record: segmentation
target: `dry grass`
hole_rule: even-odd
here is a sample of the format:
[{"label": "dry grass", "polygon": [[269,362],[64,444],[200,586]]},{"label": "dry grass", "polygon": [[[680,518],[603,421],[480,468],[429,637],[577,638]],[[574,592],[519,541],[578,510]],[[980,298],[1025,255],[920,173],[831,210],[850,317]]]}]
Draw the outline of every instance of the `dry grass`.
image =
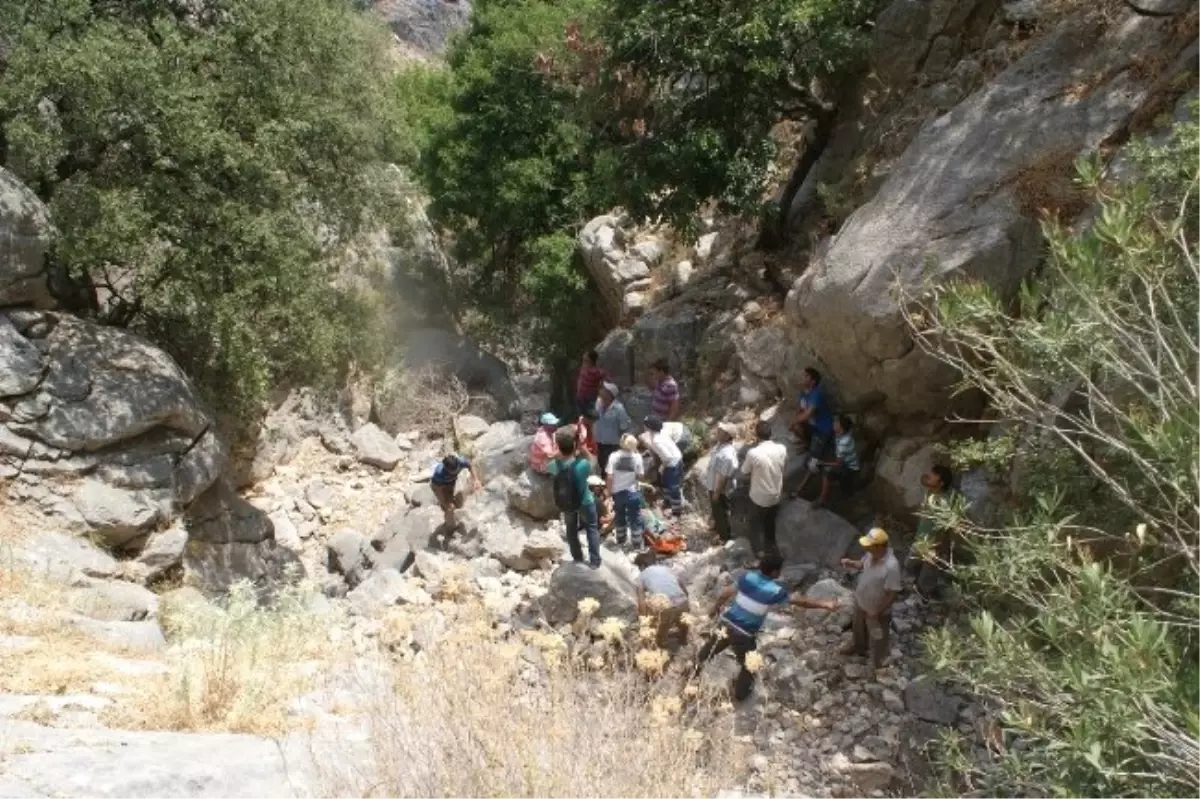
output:
[{"label": "dry grass", "polygon": [[478,622],[458,624],[437,647],[395,665],[394,690],[375,697],[369,715],[370,736],[365,750],[348,757],[323,757],[319,775],[322,793],[333,796],[709,796],[744,783],[746,754],[734,735],[732,709],[722,695],[706,695],[671,678],[658,676],[666,658],[664,652],[637,643],[647,637],[612,620],[577,622],[591,633],[568,639],[554,632],[525,631],[524,638],[500,640],[481,613]]},{"label": "dry grass", "polygon": [[1026,215],[1071,221],[1086,209],[1088,200],[1086,194],[1075,180],[1075,165],[1076,153],[1072,150],[1052,150],[1041,155],[1034,161],[1017,172],[1011,180],[1014,192],[1022,210]]},{"label": "dry grass", "polygon": [[319,675],[338,662],[327,631],[336,621],[308,610],[306,603],[311,587],[301,584],[283,589],[272,606],[260,607],[251,584],[236,584],[220,607],[204,603],[181,605],[168,620],[175,639],[166,656],[167,672],[160,677],[143,681],[129,706],[113,709],[106,720],[112,725],[142,729],[217,730],[263,734],[278,733],[296,725],[287,713],[292,701],[312,689]]},{"label": "dry grass", "polygon": [[426,368],[415,371],[391,374],[377,386],[375,404],[382,424],[386,429],[396,431],[421,430],[430,433],[439,431],[447,434],[452,428],[453,419],[465,411],[471,402],[470,394],[462,382],[456,377],[431,368]]}]

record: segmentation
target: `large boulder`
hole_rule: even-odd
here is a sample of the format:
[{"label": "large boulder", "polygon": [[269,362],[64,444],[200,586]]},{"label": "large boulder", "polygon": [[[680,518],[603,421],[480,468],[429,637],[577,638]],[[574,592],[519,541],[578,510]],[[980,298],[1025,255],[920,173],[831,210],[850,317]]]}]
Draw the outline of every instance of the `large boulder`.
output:
[{"label": "large boulder", "polygon": [[784,502],[777,517],[777,542],[786,562],[817,564],[832,568],[837,567],[840,560],[859,535],[855,527],[839,516],[825,509],[813,509],[811,503],[798,499]]},{"label": "large boulder", "polygon": [[881,448],[875,467],[874,477],[867,492],[877,509],[896,514],[909,514],[919,509],[924,498],[924,491],[920,478],[937,462],[938,454],[935,443],[927,439],[916,437],[895,437],[887,440]]},{"label": "large boulder", "polygon": [[45,255],[49,245],[51,226],[47,209],[34,193],[5,169],[0,168],[0,243],[0,306],[25,305],[41,308],[51,308],[54,302],[47,287]]},{"label": "large boulder", "polygon": [[414,552],[436,547],[439,538],[446,536],[450,532],[446,527],[442,511],[436,506],[423,505],[416,507],[406,507],[393,512],[372,536],[372,548],[379,552],[389,551],[394,554],[402,552],[402,547]]},{"label": "large boulder", "polygon": [[609,214],[594,218],[585,225],[578,237],[578,247],[584,263],[603,297],[605,315],[612,322],[618,321],[635,306],[626,301],[626,295],[631,292],[636,294],[651,275],[651,271],[662,259],[665,249],[660,239],[650,236],[637,243],[630,238],[624,228],[627,220],[623,217]]},{"label": "large boulder", "polygon": [[357,459],[361,462],[385,471],[391,471],[403,457],[403,453],[397,445],[393,438],[376,425],[372,423],[368,423],[354,432],[350,439],[355,451]]},{"label": "large boulder", "polygon": [[1108,26],[1071,16],[986,86],[950,112],[927,123],[902,156],[872,199],[850,216],[828,248],[820,252],[789,293],[787,309],[803,347],[825,365],[846,405],[853,407],[881,401],[893,415],[945,415],[954,403],[955,374],[915,345],[901,311],[904,292],[922,294],[925,281],[979,280],[1006,294],[1037,265],[1042,251],[1037,209],[1060,188],[1069,195],[1074,157],[1121,134],[1147,99],[1155,78],[1138,64],[1174,58],[1192,36],[1186,34],[1181,45],[1172,40],[1171,21],[1132,14]]},{"label": "large boulder", "polygon": [[537,568],[547,561],[556,561],[563,555],[564,541],[560,535],[544,527],[533,527],[511,515],[500,515],[487,522],[478,532],[483,553],[496,559],[507,568],[519,572],[525,572]]},{"label": "large boulder", "polygon": [[635,621],[637,615],[635,586],[627,575],[607,563],[602,563],[599,568],[593,569],[584,563],[568,562],[560,565],[552,574],[548,590],[541,600],[542,609],[548,621],[555,626],[573,621],[577,617],[579,600],[590,597],[597,601],[600,605],[593,615],[597,618],[616,617],[631,622]]},{"label": "large boulder", "polygon": [[72,589],[68,596],[68,604],[74,611],[90,618],[105,621],[141,621],[154,618],[158,611],[158,596],[143,587],[130,582],[88,579],[82,584]]},{"label": "large boulder", "polygon": [[17,540],[12,549],[13,561],[6,568],[20,566],[39,577],[60,583],[77,583],[84,577],[109,578],[116,576],[119,570],[119,564],[112,556],[85,539],[56,532],[45,531]]},{"label": "large boulder", "polygon": [[481,482],[487,483],[496,477],[504,475],[512,477],[518,475],[528,464],[529,451],[533,437],[523,433],[518,422],[504,421],[491,425],[487,432],[475,439],[468,449],[475,472]]},{"label": "large boulder", "polygon": [[362,582],[371,566],[369,555],[370,548],[367,541],[362,534],[355,530],[346,528],[338,531],[328,540],[326,550],[326,567],[330,572],[341,575],[352,589]]},{"label": "large boulder", "polygon": [[539,474],[527,468],[516,480],[507,481],[506,494],[509,506],[533,519],[545,521],[558,518],[560,512],[555,502],[552,479],[548,476]]}]

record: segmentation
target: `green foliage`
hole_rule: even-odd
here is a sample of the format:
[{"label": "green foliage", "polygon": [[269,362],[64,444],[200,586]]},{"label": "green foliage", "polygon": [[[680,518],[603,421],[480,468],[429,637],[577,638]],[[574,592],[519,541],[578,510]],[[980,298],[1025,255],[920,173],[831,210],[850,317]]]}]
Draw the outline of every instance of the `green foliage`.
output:
[{"label": "green foliage", "polygon": [[337,371],[354,354],[356,305],[331,285],[330,256],[378,209],[379,183],[370,166],[396,154],[381,64],[387,43],[382,31],[343,0],[214,0],[198,3],[166,0],[103,4],[86,0],[0,0],[0,36],[6,43],[5,79],[0,85],[0,160],[47,200],[60,233],[53,252],[57,263],[96,294],[95,311],[102,321],[140,329],[164,344],[222,410],[241,412],[254,408],[271,385],[294,378],[317,384]]},{"label": "green foliage", "polygon": [[719,200],[726,209],[744,213],[757,213],[762,200],[765,174],[775,153],[769,133],[780,120],[811,118],[827,112],[825,99],[813,88],[847,70],[864,51],[870,39],[865,23],[879,3],[873,0],[673,0],[666,2],[607,0],[600,35],[608,49],[606,88],[612,106],[627,123],[640,122],[621,146],[623,199],[635,216],[664,216],[676,226],[687,227],[697,207],[711,198]]},{"label": "green foliage", "polygon": [[962,285],[939,290],[934,323],[918,335],[963,373],[965,384],[983,391],[1008,431],[999,441],[958,451],[957,455],[984,461],[1012,487],[1013,516],[1003,530],[984,530],[949,510],[942,524],[954,524],[971,543],[973,559],[952,569],[974,611],[968,629],[946,628],[929,635],[932,662],[939,671],[968,685],[991,705],[1005,738],[988,763],[971,762],[959,744],[944,747],[950,791],[1004,795],[1195,796],[1200,789],[1197,704],[1197,550],[1200,513],[1196,452],[1200,446],[1197,229],[1197,124],[1176,125],[1168,143],[1131,146],[1141,177],[1130,185],[1107,185],[1096,162],[1079,163],[1080,182],[1099,199],[1099,214],[1081,233],[1047,224],[1048,264],[1021,292],[1015,311],[985,289]]}]

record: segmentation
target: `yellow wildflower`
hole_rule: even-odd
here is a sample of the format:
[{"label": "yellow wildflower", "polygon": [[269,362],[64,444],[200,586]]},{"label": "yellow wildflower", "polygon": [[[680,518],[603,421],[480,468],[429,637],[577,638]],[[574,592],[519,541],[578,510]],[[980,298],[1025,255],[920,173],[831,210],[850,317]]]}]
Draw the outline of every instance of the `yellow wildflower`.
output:
[{"label": "yellow wildflower", "polygon": [[744,661],[745,669],[751,673],[756,673],[763,667],[764,661],[761,655],[755,651],[751,651],[746,654]]},{"label": "yellow wildflower", "polygon": [[667,664],[669,659],[668,653],[659,649],[641,649],[635,657],[635,664],[637,668],[649,675],[656,675],[661,673]]},{"label": "yellow wildflower", "polygon": [[605,639],[615,643],[620,641],[627,626],[625,622],[615,617],[608,617],[598,626],[597,630],[601,636]]},{"label": "yellow wildflower", "polygon": [[670,600],[665,596],[658,594],[652,594],[647,601],[650,608],[655,611],[660,612],[667,610],[671,607]]},{"label": "yellow wildflower", "polygon": [[600,603],[592,597],[586,597],[578,601],[577,606],[579,614],[585,616],[589,616],[599,609]]}]

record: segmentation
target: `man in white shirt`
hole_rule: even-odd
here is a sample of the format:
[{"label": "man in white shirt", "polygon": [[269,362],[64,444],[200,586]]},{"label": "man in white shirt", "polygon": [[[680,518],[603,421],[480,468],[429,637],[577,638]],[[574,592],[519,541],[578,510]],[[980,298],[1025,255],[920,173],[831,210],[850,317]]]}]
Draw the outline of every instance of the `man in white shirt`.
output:
[{"label": "man in white shirt", "polygon": [[644,473],[643,459],[634,436],[625,433],[621,440],[620,449],[610,455],[605,467],[608,491],[614,503],[616,541],[620,545],[625,545],[627,540],[637,548],[642,545],[641,495],[638,482]]},{"label": "man in white shirt", "polygon": [[756,427],[757,443],[746,455],[741,472],[750,476],[750,487],[749,492],[753,514],[752,525],[762,530],[764,554],[779,553],[776,537],[776,523],[781,496],[783,473],[787,458],[787,448],[782,444],[771,440],[771,424],[761,420]]},{"label": "man in white shirt", "polygon": [[890,548],[888,534],[881,528],[874,528],[858,540],[866,553],[860,560],[842,559],[842,567],[860,572],[854,593],[855,609],[853,620],[853,641],[842,650],[843,654],[871,655],[871,667],[876,670],[884,665],[888,656],[892,603],[902,587],[902,572],[899,562]]},{"label": "man in white shirt", "polygon": [[708,491],[712,512],[714,529],[722,542],[728,541],[731,536],[730,511],[730,496],[733,492],[738,471],[738,454],[733,442],[737,432],[736,426],[726,421],[717,425],[716,437],[717,441],[710,455],[704,479],[705,486]]},{"label": "man in white shirt", "polygon": [[681,422],[669,421],[664,421],[662,432],[675,443],[684,459],[687,460],[693,443],[692,434],[686,425]]},{"label": "man in white shirt", "polygon": [[664,430],[664,422],[656,416],[650,416],[643,421],[647,431],[646,444],[660,462],[660,486],[677,521],[682,514],[682,483],[683,455],[677,444]]}]

